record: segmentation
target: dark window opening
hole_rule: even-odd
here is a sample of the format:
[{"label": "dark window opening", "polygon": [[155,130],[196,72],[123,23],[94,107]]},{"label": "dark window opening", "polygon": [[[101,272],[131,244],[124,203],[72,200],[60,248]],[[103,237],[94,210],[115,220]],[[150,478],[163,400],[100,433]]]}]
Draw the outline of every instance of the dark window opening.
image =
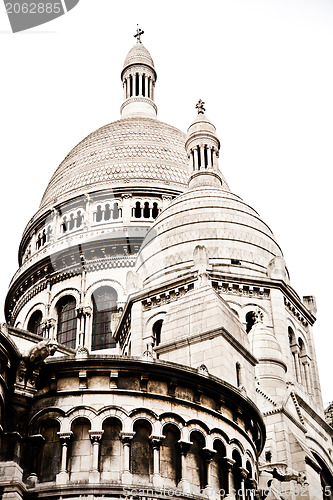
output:
[{"label": "dark window opening", "polygon": [[246,332],[249,333],[256,321],[256,315],[254,311],[251,311],[246,314]]},{"label": "dark window opening", "polygon": [[158,215],[159,211],[158,210],[158,205],[155,201],[153,204],[152,213],[152,217],[155,219]]},{"label": "dark window opening", "polygon": [[58,317],[57,340],[60,343],[74,349],[76,346],[76,333],[77,329],[76,306],[76,302],[74,298],[70,296],[65,296],[58,302],[57,307]]},{"label": "dark window opening", "polygon": [[116,347],[116,343],[112,335],[111,326],[112,314],[117,313],[117,293],[112,287],[104,286],[95,291],[92,296],[93,304],[93,314],[92,337],[92,350],[112,348]]},{"label": "dark window opening", "polygon": [[145,74],[144,74],[141,76],[142,80],[142,95],[145,96],[146,87],[145,82],[146,84],[145,79]]},{"label": "dark window opening", "polygon": [[28,323],[27,329],[28,331],[37,335],[42,335],[42,320],[43,316],[41,311],[37,310],[31,316]]},{"label": "dark window opening", "polygon": [[196,149],[196,152],[198,160],[198,168],[200,171],[201,165],[201,159],[200,148],[199,145]]},{"label": "dark window opening", "polygon": [[208,166],[208,157],[207,148],[205,145],[204,150],[204,156],[205,168],[209,167]]},{"label": "dark window opening", "polygon": [[69,226],[69,230],[72,230],[73,229],[75,225],[74,214],[72,214],[70,215]]},{"label": "dark window opening", "polygon": [[62,224],[62,228],[63,232],[66,232],[68,228],[67,218],[68,217],[64,216]]},{"label": "dark window opening", "polygon": [[153,334],[155,341],[155,345],[158,346],[161,342],[161,333],[163,321],[162,319],[157,321],[156,321],[153,326]]},{"label": "dark window opening", "polygon": [[101,209],[101,207],[99,204],[97,207],[96,218],[96,222],[98,222],[102,221],[103,213]]},{"label": "dark window opening", "polygon": [[106,221],[110,220],[111,214],[111,212],[110,205],[108,204],[105,205],[104,220]]},{"label": "dark window opening", "polygon": [[138,96],[139,94],[139,74],[136,74],[135,77],[135,89],[136,87],[135,95]]},{"label": "dark window opening", "polygon": [[236,365],[236,381],[237,387],[240,387],[241,383],[241,367],[240,363],[237,362]]},{"label": "dark window opening", "polygon": [[135,218],[141,218],[141,206],[140,202],[136,202],[135,208],[134,210],[134,214]]},{"label": "dark window opening", "polygon": [[130,90],[130,97],[134,96],[133,95],[133,87],[134,89],[133,81],[133,77],[134,76],[130,75],[129,80],[130,86],[129,84]]},{"label": "dark window opening", "polygon": [[272,459],[272,455],[271,451],[267,451],[265,454],[265,458],[266,462],[269,462],[270,463]]},{"label": "dark window opening", "polygon": [[82,223],[83,217],[81,214],[81,211],[78,211],[77,213],[76,226],[79,228],[80,227]]},{"label": "dark window opening", "polygon": [[150,212],[149,203],[147,202],[144,203],[143,216],[145,218],[150,218]]},{"label": "dark window opening", "polygon": [[113,208],[113,219],[118,219],[120,214],[119,208],[118,207],[118,203],[114,203]]}]

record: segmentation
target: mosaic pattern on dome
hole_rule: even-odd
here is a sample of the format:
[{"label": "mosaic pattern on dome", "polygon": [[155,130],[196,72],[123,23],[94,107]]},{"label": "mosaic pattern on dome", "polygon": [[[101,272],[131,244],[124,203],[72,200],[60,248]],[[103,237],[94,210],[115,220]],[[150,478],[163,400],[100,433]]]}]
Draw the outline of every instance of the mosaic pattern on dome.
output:
[{"label": "mosaic pattern on dome", "polygon": [[187,185],[188,176],[187,163],[187,158],[184,146],[186,136],[182,132],[175,128],[157,120],[146,118],[131,118],[117,121],[107,125],[92,133],[82,141],[69,153],[53,175],[43,197],[41,206],[51,203],[57,198],[62,197],[71,192],[80,191],[102,184],[119,183],[120,181],[136,183],[142,181],[160,181],[179,186]]}]

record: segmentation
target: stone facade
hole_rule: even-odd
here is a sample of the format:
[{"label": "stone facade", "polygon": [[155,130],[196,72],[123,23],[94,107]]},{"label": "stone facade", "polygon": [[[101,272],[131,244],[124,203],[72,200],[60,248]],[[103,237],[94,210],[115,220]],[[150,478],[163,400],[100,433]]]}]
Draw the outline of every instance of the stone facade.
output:
[{"label": "stone facade", "polygon": [[314,297],[300,298],[291,286],[283,254],[271,231],[254,209],[232,193],[219,167],[220,143],[214,126],[207,118],[202,100],[197,105],[198,114],[186,134],[157,120],[154,91],[157,75],[152,58],[140,39],[139,29],[136,44],[127,55],[121,75],[124,93],[120,119],[94,132],[75,147],[56,170],[44,194],[40,208],[24,230],[19,252],[19,268],[9,287],[6,303],[6,324],[1,326],[0,377],[1,441],[0,483],[3,499],[133,497],[137,498],[186,497],[238,500],[306,498],[312,500],[332,497],[332,410],[324,412],[312,332],[316,311]]}]

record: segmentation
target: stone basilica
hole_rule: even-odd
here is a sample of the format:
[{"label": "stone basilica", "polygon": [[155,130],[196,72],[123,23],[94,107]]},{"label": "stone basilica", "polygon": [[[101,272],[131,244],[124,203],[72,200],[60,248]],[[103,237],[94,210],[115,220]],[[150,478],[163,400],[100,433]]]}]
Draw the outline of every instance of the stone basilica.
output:
[{"label": "stone basilica", "polygon": [[315,297],[299,297],[291,285],[283,254],[273,234],[255,210],[231,191],[219,167],[220,142],[214,125],[205,115],[204,102],[198,101],[196,117],[185,133],[158,120],[154,92],[157,75],[152,57],[142,43],[140,29],[134,46],[127,55],[121,74],[124,95],[120,119],[98,129],[79,143],[64,159],[49,182],[37,213],[28,222],[19,247],[19,268],[11,281],[5,306],[7,324],[1,325],[0,419],[1,439],[0,483],[2,500],[125,498],[145,500],[163,498],[261,499],[332,498],[332,409],[325,421],[312,330],[316,312]]}]

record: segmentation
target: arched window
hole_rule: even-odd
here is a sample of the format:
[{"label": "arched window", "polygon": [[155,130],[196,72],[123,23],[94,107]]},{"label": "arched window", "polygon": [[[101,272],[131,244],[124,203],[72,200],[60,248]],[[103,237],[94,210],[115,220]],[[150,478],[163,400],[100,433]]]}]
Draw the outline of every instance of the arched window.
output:
[{"label": "arched window", "polygon": [[[143,419],[135,422],[133,429],[135,433],[131,445],[131,471],[133,475],[149,477],[153,472],[153,451],[149,440],[152,430],[150,423]],[[141,481],[137,477],[137,481]]]},{"label": "arched window", "polygon": [[96,222],[101,222],[103,217],[103,213],[101,207],[101,205],[98,205],[97,207],[96,218]]},{"label": "arched window", "polygon": [[159,211],[158,209],[158,205],[155,201],[153,204],[152,213],[152,217],[155,219],[158,215]]},{"label": "arched window", "polygon": [[248,460],[246,463],[246,468],[248,472],[248,474],[246,478],[245,479],[244,485],[245,491],[245,500],[252,500],[253,497],[255,492],[253,488],[253,484],[252,484],[251,480],[253,476],[251,463]]},{"label": "arched window", "polygon": [[256,321],[256,313],[253,311],[251,311],[246,314],[246,332],[249,333]]},{"label": "arched window", "polygon": [[76,302],[73,296],[66,296],[59,300],[57,307],[58,318],[57,335],[57,341],[62,344],[68,347],[75,349],[76,345],[77,320],[76,315]]},{"label": "arched window", "polygon": [[70,452],[70,462],[71,480],[78,480],[83,479],[90,470],[91,464],[91,444],[89,432],[91,426],[89,420],[85,418],[78,418],[74,421],[71,429],[73,433]]},{"label": "arched window", "polygon": [[37,335],[42,335],[42,318],[43,320],[42,312],[39,310],[35,310],[37,311],[34,311],[29,320],[27,328],[28,331]]},{"label": "arched window", "polygon": [[114,203],[113,206],[113,219],[118,219],[120,215],[120,211],[118,205],[118,203]]},{"label": "arched window", "polygon": [[120,438],[120,433],[122,429],[122,423],[116,418],[111,418],[106,419],[103,423],[102,430],[104,431],[101,443],[100,452],[100,469],[103,475],[102,478],[106,480],[117,481],[120,477],[121,467],[122,445]]},{"label": "arched window", "polygon": [[187,469],[192,479],[191,483],[193,484],[195,494],[198,493],[207,486],[207,473],[206,466],[202,450],[205,446],[205,441],[204,437],[201,433],[197,431],[193,431],[190,435],[190,440],[192,444],[187,455]]},{"label": "arched window", "polygon": [[150,218],[150,211],[149,202],[145,202],[144,204],[143,215],[144,218]]},{"label": "arched window", "polygon": [[163,320],[161,319],[157,321],[154,324],[152,329],[154,338],[155,340],[155,346],[158,346],[161,342],[161,334],[163,322]]},{"label": "arched window", "polygon": [[137,218],[141,218],[142,214],[141,205],[139,201],[137,201],[135,205],[134,212],[134,217]]},{"label": "arched window", "polygon": [[105,206],[104,219],[106,221],[110,220],[111,216],[111,213],[110,204],[106,204]]},{"label": "arched window", "polygon": [[233,472],[232,476],[233,482],[233,488],[236,492],[236,500],[240,500],[241,498],[240,494],[242,481],[241,472],[242,462],[241,457],[238,451],[235,449],[232,453],[232,458],[235,462],[233,466]]},{"label": "arched window", "polygon": [[49,420],[42,425],[41,434],[43,436],[44,440],[41,451],[39,463],[40,463],[39,480],[41,482],[55,481],[56,475],[60,470],[60,464],[61,448],[58,433],[60,430],[60,424],[55,420]]},{"label": "arched window", "polygon": [[117,312],[117,293],[112,287],[104,286],[95,291],[92,296],[93,306],[92,344],[92,350],[112,348],[116,347],[116,343],[112,335],[111,325],[112,315]]},{"label": "arched window", "polygon": [[76,225],[78,229],[80,227],[82,223],[83,217],[80,210],[77,213]]},{"label": "arched window", "polygon": [[223,499],[225,495],[221,494],[221,493],[225,492],[227,494],[228,477],[227,476],[228,472],[225,465],[226,449],[224,445],[221,440],[216,439],[213,444],[213,448],[216,452],[213,456],[211,464],[211,486],[213,489],[213,491],[221,492],[219,496]]},{"label": "arched window", "polygon": [[181,468],[180,455],[178,446],[178,442],[180,439],[180,431],[175,425],[171,424],[166,424],[163,429],[163,434],[165,437],[162,442],[160,454],[160,463],[161,475],[168,486],[173,486],[177,485],[181,478]]}]

